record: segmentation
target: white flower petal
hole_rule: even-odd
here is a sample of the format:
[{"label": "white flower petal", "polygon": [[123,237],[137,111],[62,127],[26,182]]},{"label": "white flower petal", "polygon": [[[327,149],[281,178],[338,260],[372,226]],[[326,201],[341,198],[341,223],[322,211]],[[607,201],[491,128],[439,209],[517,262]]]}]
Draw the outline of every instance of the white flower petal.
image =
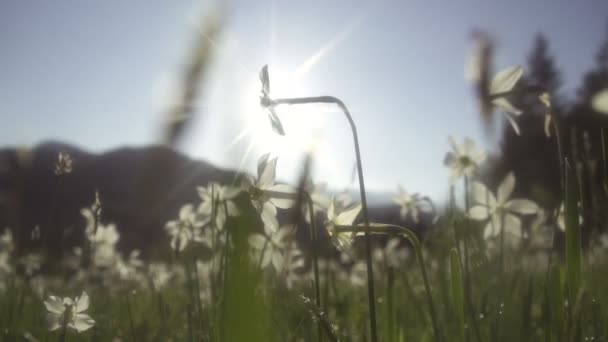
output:
[{"label": "white flower petal", "polygon": [[63,300],[55,296],[49,296],[49,297],[44,303],[47,310],[52,313],[61,314],[64,312],[65,308],[63,302]]},{"label": "white flower petal", "polygon": [[524,199],[515,199],[510,201],[505,204],[505,208],[510,211],[520,214],[534,214],[538,212],[539,208],[537,204],[530,200]]},{"label": "white flower petal", "polygon": [[276,251],[273,253],[272,254],[272,263],[276,271],[278,272],[282,271],[284,263],[284,261],[283,257],[280,252]]},{"label": "white flower petal", "polygon": [[474,181],[471,187],[473,201],[478,204],[488,207],[494,207],[496,204],[496,200],[495,196],[491,193],[483,183],[478,182]]},{"label": "white flower petal", "polygon": [[545,115],[545,118],[544,125],[545,134],[549,139],[551,136],[550,126],[551,122],[551,116],[549,115]]},{"label": "white flower petal", "polygon": [[515,177],[513,172],[509,172],[499,186],[497,192],[497,202],[500,204],[504,204],[510,197],[514,189],[516,181]]},{"label": "white flower petal", "polygon": [[268,241],[266,237],[260,234],[253,234],[248,237],[248,242],[251,247],[257,250],[262,250],[267,243],[267,241]]},{"label": "white flower petal", "polygon": [[506,99],[502,97],[500,97],[491,101],[494,106],[500,110],[504,111],[507,118],[509,118],[509,114],[516,115],[514,116],[518,116],[523,113],[522,112],[521,110],[516,108]]},{"label": "white flower petal", "polygon": [[87,330],[91,328],[95,323],[95,321],[89,316],[85,314],[77,314],[71,324],[73,328],[79,332],[82,332]]},{"label": "white flower petal", "polygon": [[520,66],[511,66],[500,71],[495,75],[490,85],[490,94],[493,95],[498,94],[512,90],[523,74],[523,68]]},{"label": "white flower petal", "polygon": [[361,204],[357,204],[357,205],[340,213],[336,219],[335,220],[335,224],[340,225],[352,225],[352,224],[355,220],[360,212],[362,208]]},{"label": "white flower petal", "polygon": [[276,170],[277,158],[275,157],[266,163],[262,172],[259,176],[259,182],[258,184],[260,188],[264,189],[273,185],[275,180],[275,174]]},{"label": "white flower petal", "polygon": [[78,313],[85,311],[89,306],[89,301],[90,303],[89,297],[87,293],[83,291],[80,297],[78,297],[74,308],[77,314]]},{"label": "white flower petal", "polygon": [[479,205],[477,205],[470,208],[469,212],[469,216],[471,219],[478,220],[485,220],[489,217],[489,212],[488,207],[483,206]]},{"label": "white flower petal", "polygon": [[63,315],[59,315],[52,312],[50,312],[46,314],[46,319],[49,326],[49,330],[52,331],[59,329],[62,325],[62,321]]},{"label": "white flower petal", "polygon": [[504,232],[518,236],[522,237],[521,225],[521,221],[517,216],[510,214],[505,214],[504,219]]},{"label": "white flower petal", "polygon": [[487,239],[493,237],[497,235],[498,228],[492,225],[492,221],[489,221],[485,226],[483,235],[484,239]]}]

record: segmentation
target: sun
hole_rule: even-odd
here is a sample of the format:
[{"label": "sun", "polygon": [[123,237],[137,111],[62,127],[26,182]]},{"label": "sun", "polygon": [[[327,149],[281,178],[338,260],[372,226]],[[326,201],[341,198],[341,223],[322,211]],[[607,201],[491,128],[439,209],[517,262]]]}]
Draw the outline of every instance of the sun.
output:
[{"label": "sun", "polygon": [[[269,152],[276,156],[299,155],[312,151],[320,144],[326,122],[326,114],[321,107],[313,104],[309,105],[280,105],[275,108],[285,130],[285,136],[279,135],[273,131],[265,109],[260,106],[259,99],[261,86],[260,81],[257,77],[251,81],[251,85],[243,96],[242,109],[246,126],[251,136],[252,147],[263,153]],[[270,93],[272,98],[300,97],[312,94],[307,89],[301,73],[276,67],[269,67],[270,83]]]}]

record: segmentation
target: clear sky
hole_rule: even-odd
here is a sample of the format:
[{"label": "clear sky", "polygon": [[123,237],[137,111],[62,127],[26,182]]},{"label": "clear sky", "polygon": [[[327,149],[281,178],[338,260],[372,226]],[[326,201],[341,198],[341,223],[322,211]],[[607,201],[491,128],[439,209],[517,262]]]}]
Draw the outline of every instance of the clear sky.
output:
[{"label": "clear sky", "polygon": [[[579,84],[581,74],[593,65],[593,57],[608,25],[608,2],[601,0],[573,1],[552,0],[478,1],[364,1],[344,0],[322,1],[231,1],[221,38],[214,42],[216,50],[212,72],[204,88],[203,98],[197,104],[197,119],[180,149],[188,155],[205,159],[219,166],[253,170],[258,156],[266,151],[279,155],[278,174],[282,180],[294,180],[305,146],[316,142],[315,180],[328,182],[335,190],[351,185],[354,156],[350,132],[344,118],[330,107],[283,108],[278,111],[285,122],[288,138],[272,137],[257,103],[258,87],[257,72],[265,63],[270,65],[271,91],[277,96],[337,95],[348,105],[358,126],[366,180],[369,190],[394,191],[399,183],[407,189],[439,198],[447,191],[447,173],[442,165],[449,133],[459,140],[468,135],[486,148],[495,150],[496,142],[483,137],[471,89],[464,79],[464,66],[472,46],[469,33],[475,28],[485,29],[497,39],[495,68],[524,63],[536,32],[545,33],[564,79],[566,91],[572,92]],[[213,4],[207,1],[1,0],[0,13],[0,146],[32,145],[51,139],[73,143],[96,153],[124,145],[139,146],[158,141],[164,111],[195,35],[200,33],[201,17]],[[252,141],[253,147],[242,161]]]}]

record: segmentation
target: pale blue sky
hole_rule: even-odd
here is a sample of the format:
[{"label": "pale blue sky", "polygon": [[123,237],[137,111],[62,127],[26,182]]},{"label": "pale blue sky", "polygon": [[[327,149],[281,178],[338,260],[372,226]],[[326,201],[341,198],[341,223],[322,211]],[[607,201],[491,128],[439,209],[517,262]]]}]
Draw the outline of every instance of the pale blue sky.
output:
[{"label": "pale blue sky", "polygon": [[[239,143],[228,146],[235,136],[254,122],[257,72],[266,63],[270,64],[272,85],[288,94],[290,89],[273,82],[273,70],[294,71],[325,46],[325,52],[297,82],[298,95],[337,95],[348,105],[358,126],[366,181],[370,190],[393,191],[397,185],[438,198],[447,190],[447,173],[442,164],[449,133],[459,140],[468,135],[487,148],[494,149],[497,143],[482,136],[471,91],[464,78],[464,66],[471,48],[470,31],[477,27],[488,31],[497,39],[496,68],[524,63],[536,32],[546,33],[569,92],[578,86],[582,72],[593,66],[593,57],[608,25],[608,3],[600,0],[578,1],[545,0],[529,1],[267,1],[232,1],[223,33],[219,40],[212,73],[206,85],[197,120],[181,149],[191,156],[203,158],[223,167],[238,167],[252,135],[248,133]],[[177,77],[204,12],[213,5],[206,1],[91,1],[74,0],[32,1],[2,0],[0,6],[0,146],[31,145],[50,139],[65,141],[98,152],[124,145],[140,146],[156,141],[172,82]],[[327,113],[328,108],[307,107],[305,112],[280,114],[310,116],[311,120],[287,122],[287,133],[299,137],[312,135],[307,121],[315,122],[322,139],[315,177],[337,189],[350,185],[354,156],[350,134],[345,120],[337,113]],[[277,143],[279,178],[293,180],[303,155],[288,143],[266,139],[266,145],[257,144],[243,166],[252,171],[257,157],[268,149],[268,142]]]}]

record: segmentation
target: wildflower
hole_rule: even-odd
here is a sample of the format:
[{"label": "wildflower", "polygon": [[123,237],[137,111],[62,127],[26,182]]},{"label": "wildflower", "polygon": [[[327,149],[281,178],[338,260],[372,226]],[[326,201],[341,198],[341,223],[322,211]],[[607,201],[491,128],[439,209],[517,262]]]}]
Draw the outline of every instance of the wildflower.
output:
[{"label": "wildflower", "polygon": [[451,146],[452,150],[446,154],[444,161],[444,165],[450,168],[450,183],[453,184],[460,178],[464,176],[470,177],[473,173],[486,159],[486,152],[475,148],[475,144],[470,138],[466,137],[462,145],[457,144],[451,136],[448,139]]},{"label": "wildflower", "polygon": [[393,197],[393,201],[401,206],[400,214],[403,219],[410,215],[415,223],[419,223],[419,212],[427,213],[432,211],[432,205],[428,199],[422,198],[416,193],[410,194],[406,191],[400,186],[398,188],[398,193],[397,197]]},{"label": "wildflower", "polygon": [[82,295],[73,300],[67,297],[62,299],[51,295],[44,303],[46,308],[48,311],[47,318],[51,331],[68,327],[80,333],[89,329],[96,323],[89,315],[82,313],[89,308],[89,298],[86,292],[83,291]]},{"label": "wildflower", "polygon": [[534,214],[538,212],[539,208],[534,202],[526,199],[509,199],[514,189],[516,180],[512,172],[510,172],[499,186],[497,192],[496,196],[488,190],[486,186],[478,182],[473,182],[473,199],[476,204],[469,211],[469,216],[475,220],[483,220],[490,219],[484,229],[484,238],[495,236],[499,234],[501,225],[505,232],[507,232],[521,237],[521,220],[514,214]]},{"label": "wildflower", "polygon": [[58,160],[56,164],[55,165],[54,173],[58,176],[71,173],[73,169],[73,160],[69,154],[64,152],[60,152],[58,156]]},{"label": "wildflower", "polygon": [[228,216],[235,216],[239,215],[239,211],[233,200],[243,189],[224,186],[217,183],[211,183],[206,187],[198,187],[197,189],[202,201],[197,210],[198,213],[206,217],[215,217],[215,226],[221,230],[223,229]]},{"label": "wildflower", "polygon": [[269,159],[269,154],[265,154],[258,160],[258,179],[246,178],[244,182],[244,186],[250,196],[252,204],[261,216],[265,229],[269,232],[275,231],[278,227],[277,214],[277,208],[287,209],[293,207],[295,200],[295,194],[293,189],[287,185],[275,184],[277,158]]},{"label": "wildflower", "polygon": [[592,108],[596,111],[604,114],[608,114],[608,88],[602,90],[593,97],[591,103],[592,104]]},{"label": "wildflower", "polygon": [[355,233],[349,232],[336,232],[334,227],[342,225],[352,225],[362,208],[361,204],[358,204],[350,208],[338,213],[336,209],[336,202],[333,197],[328,208],[327,215],[328,220],[326,224],[327,225],[327,229],[335,245],[342,250],[348,250],[352,244],[355,237]]},{"label": "wildflower", "polygon": [[260,234],[254,234],[250,236],[248,240],[249,244],[253,249],[256,260],[260,260],[261,267],[264,268],[271,264],[277,272],[281,272],[284,266],[286,250],[289,245],[288,243],[294,232],[294,227],[283,227],[273,232],[268,236]]},{"label": "wildflower", "polygon": [[159,291],[167,285],[173,276],[168,266],[164,263],[157,262],[153,262],[148,265],[148,276],[152,287],[155,291]]},{"label": "wildflower", "polygon": [[179,220],[170,221],[166,224],[165,229],[171,238],[170,244],[172,249],[179,252],[185,249],[185,248],[191,240],[198,241],[200,234],[200,228],[204,225],[203,221],[199,220],[192,204],[186,204],[179,211]]}]

